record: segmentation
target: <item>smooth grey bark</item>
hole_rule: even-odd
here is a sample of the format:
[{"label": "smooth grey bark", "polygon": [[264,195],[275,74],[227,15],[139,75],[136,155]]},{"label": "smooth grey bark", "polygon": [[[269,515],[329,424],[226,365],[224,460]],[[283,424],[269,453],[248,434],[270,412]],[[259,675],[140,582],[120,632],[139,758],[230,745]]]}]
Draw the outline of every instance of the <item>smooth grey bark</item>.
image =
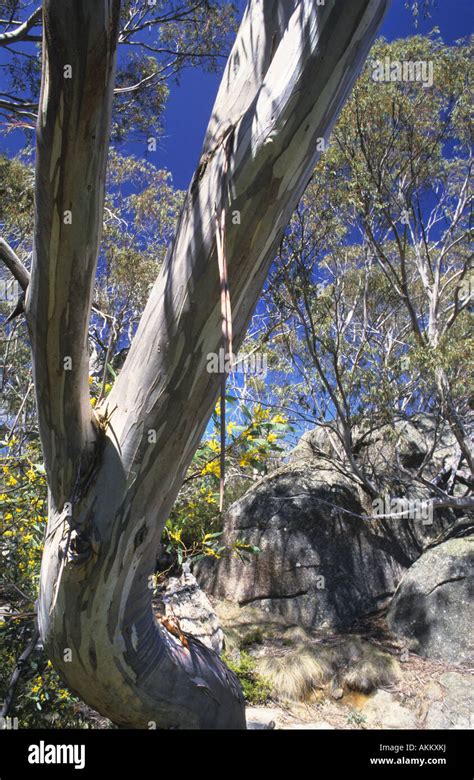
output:
[{"label": "smooth grey bark", "polygon": [[[26,306],[32,342],[39,420],[50,493],[49,517],[42,568],[38,610],[41,635],[56,669],[83,700],[121,726],[167,728],[245,728],[244,702],[237,680],[214,653],[191,638],[187,647],[153,618],[149,584],[164,523],[203,432],[218,393],[222,376],[206,372],[207,355],[221,348],[221,321],[215,221],[216,207],[225,202],[227,217],[226,249],[236,349],[240,343],[285,228],[317,161],[317,140],[327,136],[364,61],[389,0],[327,0],[324,7],[308,0],[252,0],[247,9],[217,96],[199,164],[184,205],[174,241],[150,297],[124,367],[107,400],[94,414],[89,403],[87,333],[102,214],[105,163],[110,120],[119,2],[45,0],[45,55],[37,148],[35,253]],[[64,84],[63,64],[73,63],[73,80]],[[64,211],[72,211],[72,224],[63,223]],[[65,358],[71,358],[70,370],[65,370]]]},{"label": "smooth grey bark", "polygon": [[17,256],[16,254],[6,241],[2,238],[0,238],[0,258],[12,274],[24,292],[27,288],[30,280],[30,275],[28,271]]}]

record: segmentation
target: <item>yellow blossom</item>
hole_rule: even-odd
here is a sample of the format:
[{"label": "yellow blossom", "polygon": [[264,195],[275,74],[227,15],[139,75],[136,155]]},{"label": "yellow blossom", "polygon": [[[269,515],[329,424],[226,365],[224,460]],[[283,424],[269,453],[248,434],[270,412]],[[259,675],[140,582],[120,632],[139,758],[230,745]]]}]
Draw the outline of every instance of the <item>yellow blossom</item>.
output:
[{"label": "yellow blossom", "polygon": [[207,463],[201,471],[201,475],[212,474],[218,477],[220,476],[220,466],[219,461],[215,460]]},{"label": "yellow blossom", "polygon": [[211,439],[207,442],[209,447],[213,452],[218,453],[220,452],[220,446],[216,439]]},{"label": "yellow blossom", "polygon": [[206,546],[205,545],[204,550],[205,555],[212,557],[219,558],[221,557],[217,552],[210,547]]},{"label": "yellow blossom", "polygon": [[269,410],[265,410],[263,409],[261,404],[256,404],[253,411],[254,417],[257,422],[259,422],[266,419],[270,416],[270,412]]},{"label": "yellow blossom", "polygon": [[31,688],[31,692],[34,693],[38,693],[42,687],[43,681],[41,676],[39,676],[35,679],[35,683]]}]

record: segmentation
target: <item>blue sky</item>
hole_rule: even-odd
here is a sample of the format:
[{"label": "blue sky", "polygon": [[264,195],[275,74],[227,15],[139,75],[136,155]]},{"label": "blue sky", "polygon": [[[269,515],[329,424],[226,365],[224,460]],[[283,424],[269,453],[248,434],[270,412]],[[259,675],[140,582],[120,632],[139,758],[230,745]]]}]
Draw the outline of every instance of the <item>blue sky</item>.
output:
[{"label": "blue sky", "polygon": [[[165,133],[152,160],[159,167],[166,167],[172,172],[175,185],[180,188],[187,188],[199,157],[203,138],[220,80],[220,74],[208,74],[195,70],[189,70],[184,73],[180,86],[172,85],[171,92],[164,120]],[[431,19],[420,23],[418,32],[425,34],[438,26],[445,43],[451,43],[473,31],[474,11],[472,0],[438,0],[438,7],[433,9]],[[404,6],[404,0],[393,0],[380,33],[389,40],[410,36],[416,32],[411,14]]]},{"label": "blue sky", "polygon": [[[221,73],[208,74],[198,69],[188,69],[182,74],[180,84],[170,84],[170,95],[164,118],[164,135],[160,138],[157,151],[146,156],[159,168],[166,168],[172,172],[174,185],[181,189],[187,189],[199,158],[203,139],[220,80]],[[438,0],[438,6],[433,9],[431,20],[421,20],[418,31],[425,34],[438,26],[445,43],[450,43],[473,32],[474,10],[472,0]],[[380,33],[389,40],[408,36],[415,33],[413,18],[410,11],[405,8],[405,0],[393,0]],[[24,142],[24,134],[16,132],[6,137],[0,137],[0,150],[10,155],[15,154]],[[139,156],[143,155],[143,144],[126,144],[122,150]],[[237,5],[242,8],[246,5],[244,0],[237,0]]]}]

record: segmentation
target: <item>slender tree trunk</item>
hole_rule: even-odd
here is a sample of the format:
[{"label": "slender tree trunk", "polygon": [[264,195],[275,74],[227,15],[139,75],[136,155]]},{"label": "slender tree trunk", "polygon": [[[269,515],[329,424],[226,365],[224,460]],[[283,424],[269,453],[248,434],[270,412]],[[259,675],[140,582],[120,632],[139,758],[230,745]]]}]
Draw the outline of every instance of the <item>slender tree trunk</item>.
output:
[{"label": "slender tree trunk", "polygon": [[[50,491],[49,519],[41,575],[39,619],[40,632],[55,667],[83,700],[119,725],[146,728],[245,728],[244,704],[238,681],[214,653],[192,638],[187,647],[153,618],[149,585],[162,529],[212,410],[222,377],[207,372],[207,356],[221,348],[220,296],[214,213],[223,201],[226,205],[226,250],[236,349],[241,341],[286,226],[317,161],[317,139],[327,136],[363,62],[386,9],[386,0],[327,0],[325,7],[308,0],[251,0],[223,77],[206,136],[202,157],[189,191],[174,240],[148,303],[126,362],[108,400],[94,416],[89,402],[87,332],[100,232],[117,32],[119,0],[44,0],[45,58],[38,130],[35,253],[26,306],[32,341],[40,428]],[[72,80],[64,82],[64,65],[72,63]]]}]

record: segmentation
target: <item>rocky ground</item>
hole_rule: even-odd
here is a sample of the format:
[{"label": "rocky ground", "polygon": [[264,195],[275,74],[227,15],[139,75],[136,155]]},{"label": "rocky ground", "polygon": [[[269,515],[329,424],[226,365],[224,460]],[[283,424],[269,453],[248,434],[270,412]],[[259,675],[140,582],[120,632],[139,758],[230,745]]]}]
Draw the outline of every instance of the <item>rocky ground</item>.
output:
[{"label": "rocky ground", "polygon": [[[392,685],[367,693],[325,685],[313,691],[302,701],[289,700],[273,694],[265,704],[247,707],[248,729],[474,729],[474,670],[465,665],[450,664],[426,659],[405,650],[385,627],[384,617],[381,613],[373,619],[354,627],[355,635],[391,656],[399,667],[399,677]],[[253,615],[247,615],[241,624],[234,623],[229,632],[230,640],[227,651],[231,657],[240,651],[234,646],[237,633],[246,652],[257,660],[270,657],[284,648],[292,650],[291,635],[299,642],[303,638],[299,629],[260,621],[258,627],[261,633],[256,635],[255,610]],[[83,705],[84,714],[92,728],[111,728],[111,723]],[[214,603],[217,613],[229,622],[229,605]],[[306,642],[321,642],[321,635],[305,633]]]},{"label": "rocky ground", "polygon": [[[277,684],[264,704],[246,706],[248,729],[427,729],[474,729],[474,669],[468,665],[429,660],[409,651],[400,639],[391,633],[386,622],[386,610],[354,623],[349,631],[339,634],[322,631],[308,631],[264,615],[261,610],[252,607],[240,608],[228,602],[211,598],[213,608],[224,630],[226,658],[235,662],[243,652],[255,660],[256,667],[272,658],[285,658],[304,648],[333,647],[360,644],[389,659],[395,673],[391,682],[368,692],[350,688],[345,680],[351,680],[361,688],[361,678],[353,670],[358,669],[357,658],[345,658],[345,669],[337,668],[332,676],[307,691],[299,698],[290,698],[280,693]],[[80,710],[91,728],[112,728],[112,723],[81,703]],[[289,665],[288,675],[294,674]]]},{"label": "rocky ground", "polygon": [[370,695],[348,692],[337,702],[326,696],[306,702],[277,702],[262,706],[248,706],[247,711],[247,722],[250,729],[274,728],[279,729],[463,729],[474,727],[473,714],[473,670],[465,670],[439,663],[434,663],[412,656],[403,666],[403,676],[400,684],[387,690],[379,690]]},{"label": "rocky ground", "polygon": [[[388,629],[385,619],[385,611],[354,624],[350,632],[338,636],[331,633],[331,642],[357,638],[392,658],[397,668],[396,678],[391,684],[367,693],[332,685],[333,681],[310,692],[302,702],[276,696],[264,705],[247,707],[248,728],[255,729],[459,729],[474,728],[474,670],[467,665],[428,660],[410,652]],[[239,652],[237,644],[257,660],[282,652],[282,648],[290,652],[295,643],[318,643],[328,641],[323,632],[302,632],[300,628],[286,626],[275,621],[265,622],[257,610],[248,609],[237,611],[235,606],[214,599],[213,604],[226,633],[229,654]]]}]

